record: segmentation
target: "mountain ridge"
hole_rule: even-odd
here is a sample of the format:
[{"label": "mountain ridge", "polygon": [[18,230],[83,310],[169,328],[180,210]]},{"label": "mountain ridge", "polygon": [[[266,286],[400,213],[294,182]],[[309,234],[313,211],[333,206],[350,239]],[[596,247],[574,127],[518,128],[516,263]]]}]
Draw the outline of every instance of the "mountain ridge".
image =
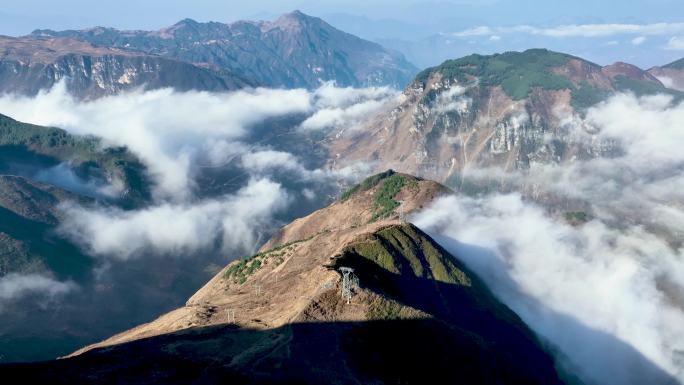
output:
[{"label": "mountain ridge", "polygon": [[[101,381],[114,378],[159,383],[214,381],[219,378],[237,383],[289,383],[296,380],[308,383],[416,383],[443,378],[446,369],[465,382],[484,384],[561,384],[552,359],[516,314],[495,299],[483,283],[462,264],[417,227],[399,220],[398,206],[392,204],[389,211],[383,208],[387,201],[401,202],[406,213],[416,210],[449,190],[434,182],[389,171],[365,180],[330,206],[289,224],[255,255],[230,264],[186,302],[186,306],[108,340],[83,349],[62,360],[28,365],[6,365],[8,372],[37,379],[51,377],[66,381]],[[341,297],[342,267],[352,268],[358,280],[349,297]],[[178,372],[175,365],[160,365],[184,358],[191,369]],[[148,365],[129,358],[141,354],[154,358]],[[214,361],[207,373],[207,357]]]},{"label": "mountain ridge", "polygon": [[680,59],[662,66],[655,66],[648,70],[649,73],[657,78],[662,82],[667,84],[668,87],[684,92],[684,58]]},{"label": "mountain ridge", "polygon": [[87,41],[97,46],[123,49],[157,55],[198,65],[219,68],[263,86],[278,87],[299,87],[314,88],[326,81],[335,81],[341,86],[387,85],[400,87],[406,84],[417,71],[401,54],[334,28],[321,19],[295,11],[281,16],[274,21],[238,21],[228,24],[213,22],[201,23],[191,19],[182,20],[172,26],[155,31],[119,31],[115,29],[98,27],[93,29],[60,31],[36,30],[29,36],[40,37],[66,37]]},{"label": "mountain ridge", "polygon": [[584,143],[572,137],[568,123],[573,116],[580,117],[591,107],[620,92],[631,92],[638,96],[659,93],[668,94],[681,101],[684,93],[665,87],[657,78],[633,65],[618,63],[604,67],[574,56],[542,49],[491,55],[472,55],[449,61],[422,71],[403,92],[400,100],[364,123],[361,129],[330,131],[326,140],[332,167],[343,167],[357,161],[372,162],[376,171],[392,168],[459,186],[462,171],[478,167],[496,167],[506,171],[527,169],[537,164],[553,164],[614,154],[621,150],[610,143]]},{"label": "mountain ridge", "polygon": [[50,89],[61,81],[65,81],[67,90],[74,96],[84,99],[90,99],[138,89],[153,89],[171,87],[181,91],[196,90],[225,91],[237,89],[252,84],[243,79],[224,71],[220,71],[154,55],[114,48],[98,47],[86,42],[64,37],[44,37],[0,37],[0,92],[32,96],[43,90]]}]

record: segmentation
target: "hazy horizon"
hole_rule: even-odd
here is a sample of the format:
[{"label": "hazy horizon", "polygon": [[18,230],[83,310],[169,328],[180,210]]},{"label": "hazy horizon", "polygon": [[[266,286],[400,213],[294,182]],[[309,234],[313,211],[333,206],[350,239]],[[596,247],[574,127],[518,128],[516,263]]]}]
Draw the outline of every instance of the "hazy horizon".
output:
[{"label": "hazy horizon", "polygon": [[252,2],[228,5],[216,0],[203,0],[189,4],[179,1],[152,0],[143,3],[126,0],[119,2],[98,4],[98,12],[92,12],[91,3],[81,0],[65,0],[46,6],[37,0],[27,0],[20,3],[5,4],[0,14],[0,34],[12,36],[25,35],[36,29],[81,29],[99,26],[127,29],[156,30],[188,18],[202,22],[215,21],[228,23],[238,20],[269,20],[296,9],[310,15],[320,17],[337,28],[402,52],[418,67],[434,65],[446,59],[474,53],[486,54],[531,48],[547,48],[576,55],[604,65],[619,61],[629,62],[644,68],[666,64],[684,56],[684,21],[679,15],[684,15],[684,3],[673,0],[651,0],[646,7],[643,1],[620,1],[593,2],[585,0],[562,4],[531,0],[520,1],[502,0],[471,1],[467,0],[426,1],[404,0],[393,1],[375,0],[360,2],[321,2],[260,0]]}]

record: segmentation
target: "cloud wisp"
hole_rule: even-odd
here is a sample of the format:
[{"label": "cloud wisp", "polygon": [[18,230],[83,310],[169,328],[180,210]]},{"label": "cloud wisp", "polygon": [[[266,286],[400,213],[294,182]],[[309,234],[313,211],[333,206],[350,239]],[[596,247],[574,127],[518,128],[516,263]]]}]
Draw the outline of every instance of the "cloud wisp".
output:
[{"label": "cloud wisp", "polygon": [[70,281],[59,281],[45,275],[37,274],[26,274],[10,273],[0,277],[0,313],[3,309],[3,303],[14,300],[33,294],[40,294],[43,298],[52,299],[68,294],[77,288],[76,284]]},{"label": "cloud wisp", "polygon": [[666,51],[667,50],[672,50],[679,51],[684,50],[684,36],[674,36],[670,38],[665,46]]},{"label": "cloud wisp", "polygon": [[679,34],[684,32],[684,23],[669,23],[635,24],[605,23],[607,24],[573,24],[550,27],[539,27],[528,25],[521,25],[505,27],[480,26],[452,33],[450,35],[463,38],[483,36],[497,36],[509,34],[525,34],[559,38],[582,37],[606,37],[626,34],[637,35],[666,35]]},{"label": "cloud wisp", "polygon": [[354,129],[368,117],[399,97],[400,93],[396,90],[386,87],[359,89],[349,87],[345,88],[336,88],[333,83],[326,83],[313,93],[316,112],[303,121],[300,127],[305,131],[311,131],[340,128]]},{"label": "cloud wisp", "polygon": [[273,216],[287,207],[290,198],[280,184],[264,179],[251,181],[236,193],[215,199],[211,199],[192,204],[177,204],[167,203],[135,211],[125,211],[113,208],[93,210],[66,203],[62,208],[66,214],[66,219],[60,228],[62,233],[86,248],[90,254],[124,260],[139,256],[146,252],[166,256],[186,256],[218,246],[223,252],[252,252],[262,234],[274,228]]}]

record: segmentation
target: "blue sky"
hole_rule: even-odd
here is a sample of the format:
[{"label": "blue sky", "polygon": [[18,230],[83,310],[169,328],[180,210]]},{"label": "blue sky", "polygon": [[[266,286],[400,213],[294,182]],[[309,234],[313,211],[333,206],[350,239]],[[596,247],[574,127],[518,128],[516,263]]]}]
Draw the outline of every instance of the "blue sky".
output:
[{"label": "blue sky", "polygon": [[190,0],[119,0],[115,2],[94,2],[90,0],[4,0],[0,12],[0,35],[22,35],[38,28],[64,29],[89,27],[99,25],[128,29],[159,29],[187,17],[202,21],[232,21],[240,19],[270,19],[281,13],[296,9],[322,17],[339,28],[403,51],[419,66],[431,65],[445,58],[474,52],[487,53],[543,46],[579,55],[603,64],[618,60],[628,61],[644,67],[668,62],[684,56],[684,0],[572,0],[453,0],[431,1],[399,0],[329,1],[255,0],[248,1]]}]

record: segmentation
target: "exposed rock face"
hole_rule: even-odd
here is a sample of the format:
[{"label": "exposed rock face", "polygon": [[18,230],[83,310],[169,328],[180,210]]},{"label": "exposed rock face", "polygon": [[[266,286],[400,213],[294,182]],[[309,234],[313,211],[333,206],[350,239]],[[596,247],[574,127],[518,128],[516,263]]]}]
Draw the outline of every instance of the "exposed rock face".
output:
[{"label": "exposed rock face", "polygon": [[578,136],[576,130],[581,123],[580,115],[587,108],[619,91],[627,90],[639,93],[660,92],[676,92],[665,88],[655,77],[633,66],[623,63],[602,67],[579,58],[544,50],[530,50],[520,53],[514,52],[490,56],[475,55],[446,62],[440,66],[423,71],[405,90],[399,103],[374,118],[361,129],[349,134],[334,132],[327,138],[332,158],[340,166],[359,160],[375,162],[378,169],[393,168],[442,181],[452,177],[456,178],[465,170],[483,167],[498,167],[504,170],[526,169],[537,164],[561,163],[589,157],[609,156],[619,151],[614,143],[596,142],[590,134]]},{"label": "exposed rock face", "polygon": [[66,38],[54,38],[26,37],[20,38],[0,37],[0,93],[13,93],[25,95],[34,95],[41,90],[49,89],[61,81],[65,81],[67,89],[71,94],[81,98],[93,98],[139,88],[150,89],[170,87],[180,90],[197,90],[224,91],[238,88],[249,84],[240,78],[190,64],[157,56],[109,48],[95,47],[88,43]]},{"label": "exposed rock face", "polygon": [[[245,260],[233,262],[193,296],[184,307],[56,362],[4,367],[9,372],[28,378],[53,378],[62,381],[109,381],[116,378],[118,383],[198,383],[222,380],[237,383],[393,383],[560,384],[552,359],[519,317],[497,300],[474,274],[415,226],[398,221],[396,203],[403,200],[406,212],[416,210],[448,190],[436,183],[390,172],[370,178],[349,191],[336,203],[288,225],[261,249],[260,253]],[[352,298],[341,298],[341,267],[352,267],[360,282],[352,287]]]},{"label": "exposed rock face", "polygon": [[289,88],[296,87],[316,88],[322,81],[336,81],[339,86],[357,86],[388,85],[398,87],[404,87],[417,71],[401,54],[385,49],[379,45],[335,29],[320,19],[296,11],[285,15],[272,22],[260,22],[242,21],[226,24],[216,22],[202,23],[187,19],[167,28],[157,31],[122,31],[100,27],[88,30],[59,32],[47,30],[34,31],[33,36],[61,36],[87,41],[101,47],[112,47],[157,55],[209,67],[221,69],[264,86]]},{"label": "exposed rock face", "polygon": [[649,73],[660,80],[664,85],[675,90],[684,91],[684,59],[681,59],[667,65],[660,67],[654,67],[648,70]]}]

